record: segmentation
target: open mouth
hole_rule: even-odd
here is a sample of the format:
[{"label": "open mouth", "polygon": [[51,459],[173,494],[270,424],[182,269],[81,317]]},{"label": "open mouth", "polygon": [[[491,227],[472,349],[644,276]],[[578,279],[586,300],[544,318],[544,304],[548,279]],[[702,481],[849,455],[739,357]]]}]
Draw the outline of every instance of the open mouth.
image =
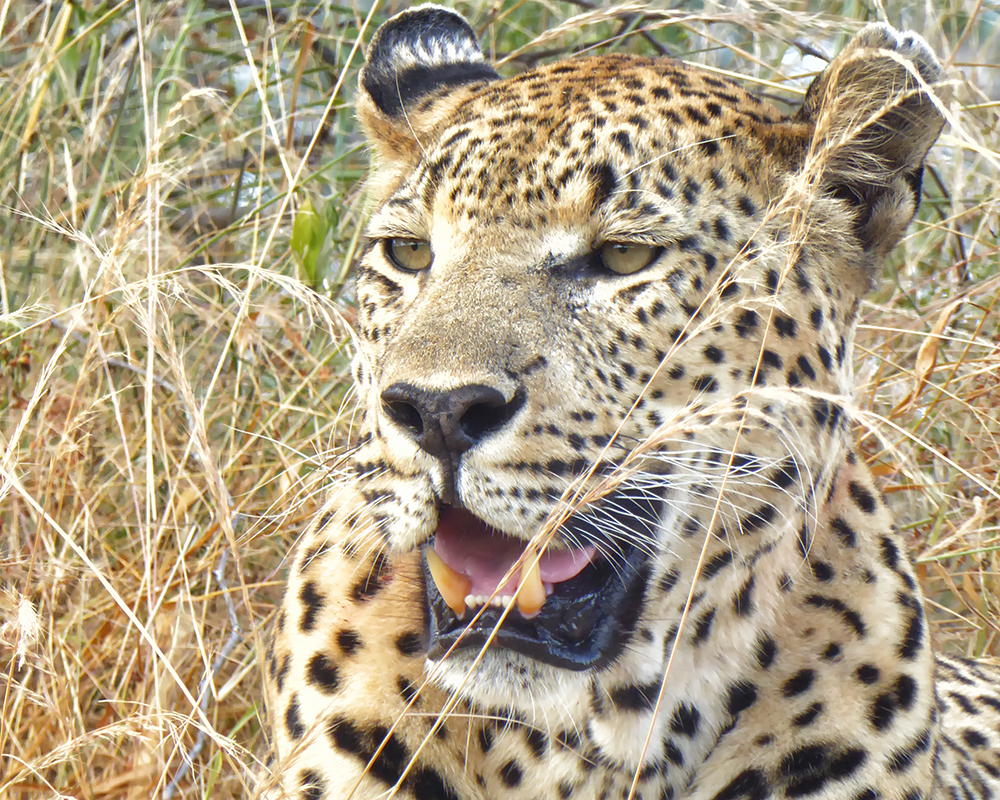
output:
[{"label": "open mouth", "polygon": [[660,504],[647,498],[632,498],[619,494],[606,497],[597,508],[572,517],[564,524],[559,541],[582,543],[574,547],[551,545],[538,555],[525,540],[503,534],[469,512],[446,506],[441,508],[435,539],[425,549],[426,596],[430,618],[429,657],[440,658],[453,649],[482,648],[496,630],[491,646],[510,649],[538,661],[571,670],[599,668],[615,659],[623,650],[636,626],[649,573],[649,555]]}]

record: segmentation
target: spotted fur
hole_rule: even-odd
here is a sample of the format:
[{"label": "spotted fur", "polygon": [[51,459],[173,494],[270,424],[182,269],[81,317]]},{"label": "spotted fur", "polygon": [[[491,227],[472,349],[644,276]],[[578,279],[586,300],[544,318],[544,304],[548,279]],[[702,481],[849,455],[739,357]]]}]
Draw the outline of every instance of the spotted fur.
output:
[{"label": "spotted fur", "polygon": [[[731,81],[672,60],[613,55],[558,62],[503,80],[485,62],[469,25],[451,11],[428,5],[396,16],[374,38],[362,76],[358,108],[375,154],[374,207],[359,273],[358,393],[363,412],[350,485],[341,486],[297,550],[267,667],[280,797],[414,800],[658,799],[983,800],[1000,796],[1000,670],[932,654],[918,585],[889,513],[851,438],[852,342],[858,303],[916,211],[923,159],[943,125],[931,88],[942,71],[923,39],[882,25],[866,27],[812,84],[801,110],[789,117]],[[429,655],[423,555],[443,508],[460,505],[499,530],[527,541],[542,529],[557,547],[573,519],[596,519],[613,560],[616,540],[643,548],[618,647],[594,669],[566,670],[497,646]],[[652,261],[629,275],[612,272],[600,255],[608,242],[647,249]],[[393,263],[393,239],[429,256],[429,265]],[[599,515],[617,503],[629,513]]]}]

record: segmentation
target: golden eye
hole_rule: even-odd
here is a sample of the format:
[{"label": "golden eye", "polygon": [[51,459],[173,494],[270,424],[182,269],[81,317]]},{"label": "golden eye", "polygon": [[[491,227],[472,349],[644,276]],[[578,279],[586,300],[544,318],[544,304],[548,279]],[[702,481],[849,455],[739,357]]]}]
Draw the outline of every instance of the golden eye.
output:
[{"label": "golden eye", "polygon": [[604,266],[612,272],[622,275],[629,275],[639,271],[653,262],[659,255],[661,248],[645,244],[621,242],[606,242],[600,249],[600,257]]},{"label": "golden eye", "polygon": [[408,271],[420,271],[428,268],[432,261],[432,252],[428,242],[415,239],[392,238],[384,240],[384,246],[387,257],[396,267]]}]

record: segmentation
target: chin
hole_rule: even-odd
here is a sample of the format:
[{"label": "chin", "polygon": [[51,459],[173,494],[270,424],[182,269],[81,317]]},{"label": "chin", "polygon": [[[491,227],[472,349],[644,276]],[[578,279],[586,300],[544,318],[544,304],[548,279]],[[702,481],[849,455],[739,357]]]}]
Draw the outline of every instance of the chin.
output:
[{"label": "chin", "polygon": [[437,685],[469,702],[476,709],[487,712],[497,709],[505,709],[501,713],[508,716],[511,710],[522,713],[529,720],[541,718],[553,725],[555,716],[561,718],[572,713],[581,696],[587,696],[590,673],[570,671],[544,664],[505,648],[488,648],[481,656],[479,651],[467,649],[455,651],[440,660],[428,659],[427,670]]}]

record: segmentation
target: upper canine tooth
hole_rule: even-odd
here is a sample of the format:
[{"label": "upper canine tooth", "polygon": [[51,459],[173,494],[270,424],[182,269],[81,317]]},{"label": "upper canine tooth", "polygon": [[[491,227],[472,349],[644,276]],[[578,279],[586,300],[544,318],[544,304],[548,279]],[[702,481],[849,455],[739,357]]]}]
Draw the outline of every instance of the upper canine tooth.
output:
[{"label": "upper canine tooth", "polygon": [[531,618],[538,614],[545,602],[546,594],[540,575],[540,570],[534,547],[530,547],[526,550],[521,570],[521,580],[517,592],[517,606],[523,616]]},{"label": "upper canine tooth", "polygon": [[445,563],[431,546],[426,546],[423,551],[432,577],[442,597],[451,610],[460,618],[464,615],[466,607],[466,597],[471,589],[472,583],[468,577],[452,569]]}]

